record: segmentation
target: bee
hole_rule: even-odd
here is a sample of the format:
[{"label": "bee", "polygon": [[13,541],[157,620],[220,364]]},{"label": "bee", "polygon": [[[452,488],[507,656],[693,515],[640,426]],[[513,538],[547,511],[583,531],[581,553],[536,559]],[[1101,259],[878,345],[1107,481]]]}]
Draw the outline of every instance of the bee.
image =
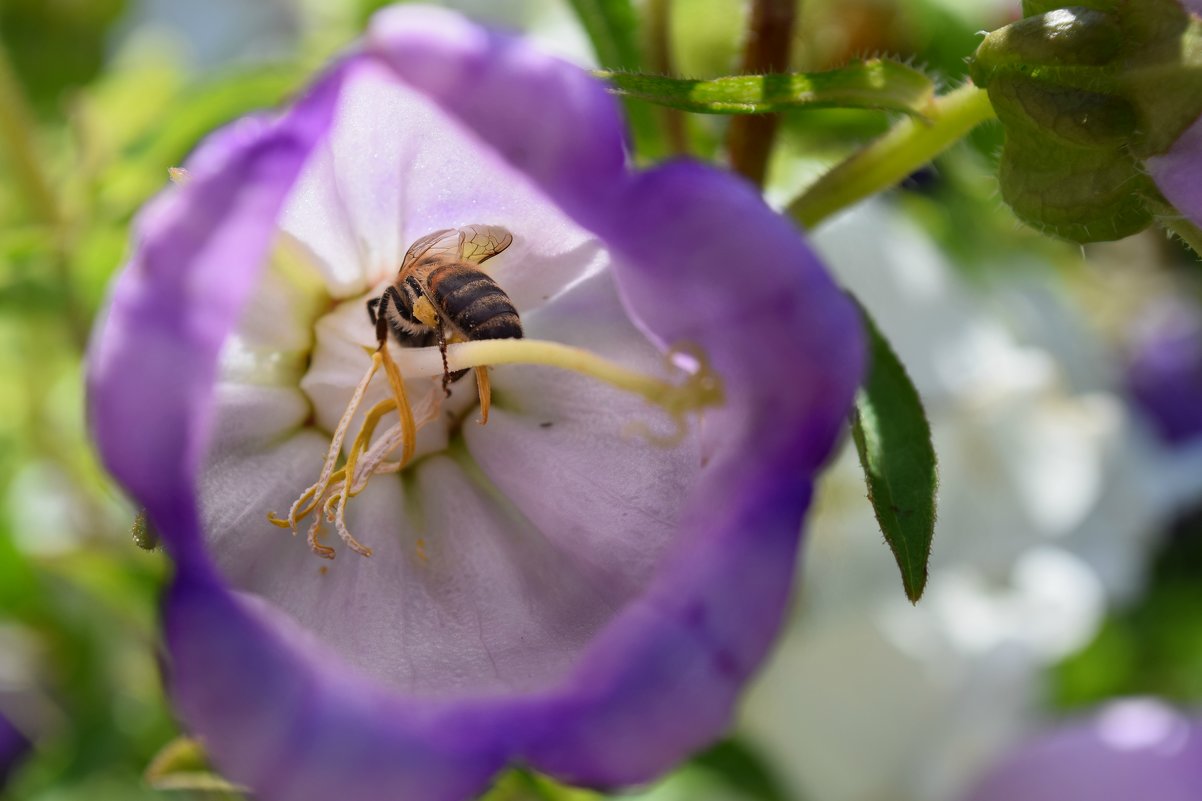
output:
[{"label": "bee", "polygon": [[443,391],[450,395],[449,384],[468,372],[463,370],[450,373],[447,364],[446,348],[448,341],[521,338],[523,334],[520,318],[508,294],[478,266],[505,250],[512,242],[513,236],[502,227],[479,224],[439,230],[417,239],[409,248],[394,281],[379,296],[368,301],[367,311],[382,347],[390,331],[397,343],[407,347],[439,346],[444,364]]}]

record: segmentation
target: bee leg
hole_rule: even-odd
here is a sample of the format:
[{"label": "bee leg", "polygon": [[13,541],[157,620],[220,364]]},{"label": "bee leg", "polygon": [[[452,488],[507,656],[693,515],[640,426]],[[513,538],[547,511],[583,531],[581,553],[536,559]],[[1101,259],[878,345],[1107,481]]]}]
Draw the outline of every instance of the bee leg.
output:
[{"label": "bee leg", "polygon": [[[388,286],[378,300],[378,306],[375,310],[373,321],[376,326],[377,341],[382,348],[387,340],[389,326],[387,314],[388,303],[391,302],[394,308],[399,312],[403,309],[402,299],[395,286]],[[371,305],[369,301],[369,313],[371,313]]]},{"label": "bee leg", "polygon": [[443,369],[442,388],[446,397],[450,397],[451,393],[449,386],[451,379],[447,355],[447,341],[443,331],[440,326],[437,331],[438,343],[444,370]]},{"label": "bee leg", "polygon": [[367,301],[366,306],[369,318],[372,325],[377,325],[378,319],[377,309],[382,301],[382,297],[376,297]]}]

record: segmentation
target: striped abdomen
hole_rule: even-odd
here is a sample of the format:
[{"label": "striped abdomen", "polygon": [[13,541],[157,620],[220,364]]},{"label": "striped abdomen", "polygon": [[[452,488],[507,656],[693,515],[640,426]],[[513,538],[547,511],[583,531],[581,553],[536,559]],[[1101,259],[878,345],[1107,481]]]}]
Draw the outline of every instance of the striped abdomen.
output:
[{"label": "striped abdomen", "polygon": [[430,293],[444,315],[467,339],[474,340],[512,338],[522,338],[523,332],[519,316],[507,294],[486,274],[463,261],[438,266],[428,275],[427,282]]}]

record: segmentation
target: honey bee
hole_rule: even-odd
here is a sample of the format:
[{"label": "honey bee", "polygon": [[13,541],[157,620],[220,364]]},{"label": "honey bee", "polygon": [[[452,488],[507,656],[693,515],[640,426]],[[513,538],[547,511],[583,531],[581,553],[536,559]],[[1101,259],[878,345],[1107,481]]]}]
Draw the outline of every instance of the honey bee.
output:
[{"label": "honey bee", "polygon": [[390,332],[400,345],[410,347],[439,346],[444,364],[443,389],[449,395],[449,384],[467,372],[463,370],[451,374],[447,365],[446,348],[448,341],[521,338],[523,334],[520,318],[510,298],[491,277],[479,269],[479,265],[505,250],[512,242],[513,236],[502,227],[487,225],[469,225],[461,228],[442,229],[420,238],[410,246],[395,279],[379,296],[368,301],[367,309],[381,347]]}]

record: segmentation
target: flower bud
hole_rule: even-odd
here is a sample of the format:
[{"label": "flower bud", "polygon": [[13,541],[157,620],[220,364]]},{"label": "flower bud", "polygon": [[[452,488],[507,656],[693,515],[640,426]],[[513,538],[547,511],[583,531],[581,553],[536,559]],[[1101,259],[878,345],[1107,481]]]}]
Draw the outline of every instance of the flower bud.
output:
[{"label": "flower bud", "polygon": [[1164,204],[1156,182],[1149,176],[1144,160],[1166,151],[1202,110],[1202,22],[1176,0],[1148,0],[1137,4],[1106,0],[1093,0],[1066,7],[1044,0],[1024,2],[1025,18],[987,35],[973,58],[970,75],[986,90],[1007,133],[1000,172],[1001,194],[1019,218],[1046,233],[1079,242],[1117,239],[1140,231],[1152,222],[1155,208]]}]

